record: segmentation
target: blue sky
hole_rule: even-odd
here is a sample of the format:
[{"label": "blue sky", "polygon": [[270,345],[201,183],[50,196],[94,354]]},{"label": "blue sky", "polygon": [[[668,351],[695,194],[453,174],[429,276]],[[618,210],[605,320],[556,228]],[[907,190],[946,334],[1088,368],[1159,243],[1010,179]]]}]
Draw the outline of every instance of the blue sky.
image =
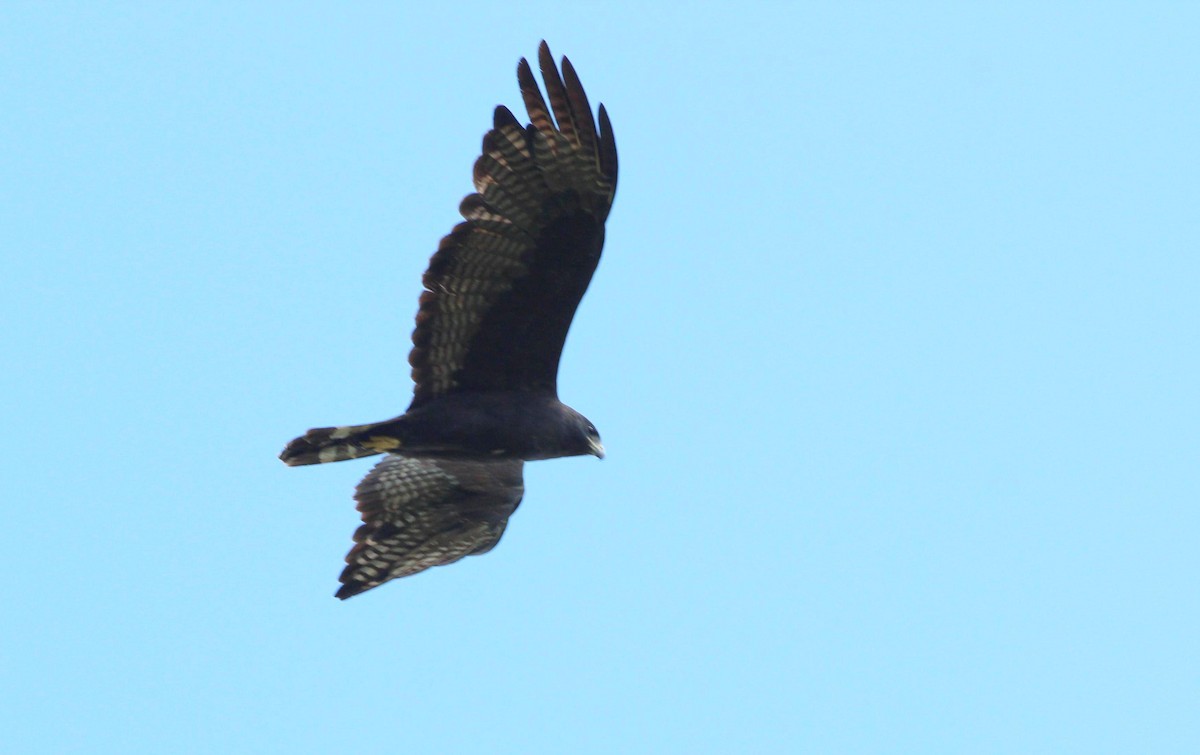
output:
[{"label": "blue sky", "polygon": [[[0,11],[0,323],[6,620],[0,623],[0,720],[12,753],[412,752],[1186,752],[1200,748],[1199,364],[1200,14],[1191,4],[696,4],[435,5],[7,4]],[[514,68],[543,38],[574,61],[592,100],[610,108],[621,154],[621,179],[604,258],[571,332],[559,377],[562,397],[598,424],[610,456],[530,464],[525,500],[496,551],[340,602],[331,597],[357,518],[350,495],[370,460],[290,470],[275,455],[306,427],[382,419],[402,411],[411,396],[406,354],[422,269],[456,214],[494,104],[519,105]]]}]

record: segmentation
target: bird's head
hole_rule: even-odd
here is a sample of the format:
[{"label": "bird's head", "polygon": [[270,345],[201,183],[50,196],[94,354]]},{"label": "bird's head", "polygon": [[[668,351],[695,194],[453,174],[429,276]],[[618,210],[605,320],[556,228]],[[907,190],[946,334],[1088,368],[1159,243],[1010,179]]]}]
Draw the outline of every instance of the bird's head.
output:
[{"label": "bird's head", "polygon": [[605,455],[604,448],[597,430],[591,422],[587,422],[584,431],[586,436],[588,447],[587,453],[595,456],[600,459],[603,459]]},{"label": "bird's head", "polygon": [[603,459],[605,454],[599,433],[592,422],[574,410],[567,408],[569,419],[566,424],[570,437],[564,439],[567,447],[571,449],[573,455],[591,455]]}]

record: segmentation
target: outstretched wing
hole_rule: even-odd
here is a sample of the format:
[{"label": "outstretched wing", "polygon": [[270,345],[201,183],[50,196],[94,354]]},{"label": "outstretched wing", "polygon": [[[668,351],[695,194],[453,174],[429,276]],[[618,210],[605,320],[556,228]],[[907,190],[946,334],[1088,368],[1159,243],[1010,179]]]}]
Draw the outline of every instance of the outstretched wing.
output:
[{"label": "outstretched wing", "polygon": [[424,459],[387,455],[357,486],[355,498],[364,523],[354,534],[355,544],[349,552],[336,596],[343,600],[390,580],[414,574],[434,566],[452,563],[466,556],[485,553],[494,547],[523,496],[522,461],[470,462]]},{"label": "outstretched wing", "polygon": [[483,153],[474,166],[475,193],[465,197],[459,210],[466,219],[444,237],[425,274],[410,359],[415,387],[412,408],[437,396],[459,391],[516,391],[555,394],[558,363],[567,331],[600,257],[607,218],[617,183],[617,154],[611,125],[601,104],[598,131],[586,95],[570,62],[563,57],[561,79],[545,41],[539,47],[539,63],[551,105],[547,105],[525,58],[518,65],[518,80],[531,123],[523,128],[510,111],[501,105],[494,113],[494,127],[483,138]]}]

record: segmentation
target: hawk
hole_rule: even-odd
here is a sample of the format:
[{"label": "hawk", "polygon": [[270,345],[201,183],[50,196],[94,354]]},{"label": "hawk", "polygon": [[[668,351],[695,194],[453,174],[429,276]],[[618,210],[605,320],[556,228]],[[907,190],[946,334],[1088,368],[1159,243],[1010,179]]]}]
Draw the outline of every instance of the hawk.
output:
[{"label": "hawk", "polygon": [[356,498],[363,517],[337,597],[345,598],[394,578],[489,550],[498,541],[523,492],[523,461],[604,453],[598,432],[589,420],[557,399],[557,370],[568,327],[598,263],[617,182],[617,153],[611,124],[603,104],[598,108],[598,125],[573,66],[564,56],[561,75],[544,40],[538,55],[549,106],[525,58],[517,66],[518,83],[530,122],[523,127],[507,107],[498,106],[473,171],[475,189],[459,206],[465,220],[443,238],[424,275],[409,360],[415,387],[407,412],[383,422],[312,429],[288,444],[279,457],[292,466],[340,461],[383,453],[388,454],[357,487]]}]

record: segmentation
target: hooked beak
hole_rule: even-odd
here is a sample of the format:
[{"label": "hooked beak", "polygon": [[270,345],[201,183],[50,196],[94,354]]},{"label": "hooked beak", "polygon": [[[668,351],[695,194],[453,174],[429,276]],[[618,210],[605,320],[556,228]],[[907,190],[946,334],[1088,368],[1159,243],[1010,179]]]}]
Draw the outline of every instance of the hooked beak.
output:
[{"label": "hooked beak", "polygon": [[589,443],[590,449],[590,453],[600,459],[604,459],[605,455],[603,444],[598,440],[590,440]]}]

